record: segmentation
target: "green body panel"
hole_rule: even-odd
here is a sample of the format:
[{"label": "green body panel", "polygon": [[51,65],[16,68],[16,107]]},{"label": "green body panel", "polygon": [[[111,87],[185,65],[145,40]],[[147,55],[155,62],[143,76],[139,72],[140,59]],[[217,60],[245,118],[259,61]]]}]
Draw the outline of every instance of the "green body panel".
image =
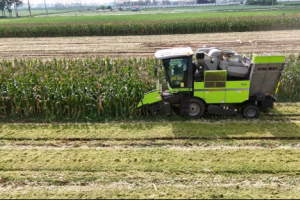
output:
[{"label": "green body panel", "polygon": [[194,82],[194,96],[197,97],[201,98],[207,103],[241,103],[249,99],[249,94],[250,82],[249,80],[243,81],[226,81],[223,86],[224,87],[215,87],[217,83],[214,83],[214,87],[205,87],[208,85],[204,83],[207,82],[223,82],[221,81],[215,81],[211,79],[205,79],[205,82]]},{"label": "green body panel", "polygon": [[204,92],[205,94],[204,86],[204,82],[194,82],[194,96],[197,97],[198,97],[204,100]]},{"label": "green body panel", "polygon": [[191,89],[189,88],[171,88],[168,82],[167,86],[168,84],[168,88],[171,93],[177,93],[181,91],[181,92],[186,91],[191,91]]},{"label": "green body panel", "polygon": [[145,93],[142,99],[139,103],[137,107],[140,107],[147,104],[152,104],[158,102],[162,100],[160,93],[161,87],[161,85],[158,80],[157,83],[157,89],[147,93]]},{"label": "green body panel", "polygon": [[159,94],[158,90],[157,90],[144,94],[144,95],[143,99],[140,101],[137,107],[141,107],[142,105],[151,104],[162,100],[160,93]]},{"label": "green body panel", "polygon": [[250,81],[248,80],[246,81],[227,81],[226,84],[226,103],[241,103],[249,99],[249,95]]},{"label": "green body panel", "polygon": [[252,56],[252,61],[255,63],[283,63],[285,58],[285,56],[284,55],[280,56],[254,56],[256,55]]}]

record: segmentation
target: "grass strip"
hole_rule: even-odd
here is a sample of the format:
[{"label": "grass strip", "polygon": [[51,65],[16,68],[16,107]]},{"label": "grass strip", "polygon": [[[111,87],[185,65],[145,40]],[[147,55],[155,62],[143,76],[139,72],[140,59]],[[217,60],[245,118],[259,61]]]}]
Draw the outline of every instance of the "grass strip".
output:
[{"label": "grass strip", "polygon": [[36,172],[28,171],[24,172],[18,171],[1,172],[2,180],[0,184],[2,187],[0,194],[0,198],[35,198],[39,197],[44,198],[117,198],[189,198],[261,198],[297,198],[297,190],[299,187],[299,176],[290,174],[248,174],[244,175],[228,174],[217,175],[197,173],[188,175],[179,173],[173,174],[168,174],[156,172],[140,172],[136,171],[120,172],[98,172],[94,173],[59,171],[61,172],[46,171]]},{"label": "grass strip", "polygon": [[263,174],[292,173],[300,175],[299,163],[300,159],[300,149],[287,149],[281,148],[271,149],[249,148],[227,149],[201,149],[193,148],[189,149],[183,148],[168,148],[163,147],[159,148],[141,148],[119,149],[114,148],[108,149],[98,148],[100,149],[37,149],[0,149],[1,158],[0,171],[71,171],[100,172],[126,172],[131,170],[145,172],[183,173],[188,174],[200,173],[219,174],[227,173],[234,174]]},{"label": "grass strip", "polygon": [[177,122],[144,122],[122,123],[92,124],[63,124],[59,125],[51,124],[0,124],[0,140],[48,140],[85,139],[92,140],[101,139],[105,140],[110,139],[144,139],[175,138],[211,138],[216,139],[222,137],[256,138],[263,137],[285,137],[300,137],[300,122],[285,122],[271,121],[249,120],[226,120],[220,121],[214,120],[208,121],[201,120]]},{"label": "grass strip", "polygon": [[[13,24],[13,26],[24,23],[32,24],[39,23],[47,23],[49,26],[52,23],[63,23],[70,22],[74,23],[91,22],[100,22],[104,23],[121,22],[146,21],[176,20],[181,20],[183,19],[188,20],[208,18],[240,17],[255,16],[261,17],[264,16],[280,16],[284,13],[288,15],[298,14],[300,9],[297,8],[293,9],[289,9],[267,10],[259,10],[247,11],[211,12],[207,11],[202,13],[200,9],[198,12],[184,13],[157,13],[157,11],[153,12],[150,14],[143,14],[148,11],[142,11],[142,14],[142,15],[131,14],[119,15],[108,15],[98,14],[91,16],[85,16],[88,14],[80,13],[82,14],[74,13],[74,16],[67,16],[43,17],[38,17],[6,18],[0,20],[0,24]],[[229,7],[225,7],[228,9]]]},{"label": "grass strip", "polygon": [[107,187],[95,185],[93,186],[76,186],[52,187],[54,186],[46,187],[38,187],[12,188],[6,189],[5,191],[1,191],[0,196],[1,198],[28,199],[45,199],[49,198],[62,199],[60,198],[69,199],[79,198],[86,199],[100,199],[109,198],[118,199],[122,198],[129,199],[150,198],[148,199],[157,198],[173,198],[188,199],[192,198],[201,199],[214,199],[218,198],[235,199],[246,198],[263,199],[261,198],[282,199],[288,198],[297,199],[299,190],[297,187],[285,187],[264,185],[262,186],[239,186],[234,187],[210,186],[210,185],[190,187],[183,184],[178,185],[162,186],[155,190],[154,185],[150,183],[143,187],[134,187],[130,184],[122,183],[115,183]]}]

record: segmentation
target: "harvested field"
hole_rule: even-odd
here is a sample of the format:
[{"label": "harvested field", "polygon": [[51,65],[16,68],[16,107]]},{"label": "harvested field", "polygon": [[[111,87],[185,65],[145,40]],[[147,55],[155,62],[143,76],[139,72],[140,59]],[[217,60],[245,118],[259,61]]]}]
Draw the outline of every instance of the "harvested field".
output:
[{"label": "harvested field", "polygon": [[[259,119],[251,120],[242,119],[240,115],[229,117],[206,116],[204,119],[188,120],[181,118],[145,118],[137,120],[127,119],[115,121],[105,119],[105,123],[92,123],[97,121],[86,117],[86,123],[63,123],[57,120],[50,123],[14,123],[16,119],[0,119],[10,123],[0,123],[0,198],[109,198],[214,198],[261,198],[295,198],[299,198],[300,182],[300,103],[276,103],[273,110],[262,110]],[[44,59],[61,58],[113,57],[118,58],[153,56],[156,50],[164,48],[191,46],[195,50],[204,45],[230,49],[246,54],[268,52],[280,52],[286,54],[300,53],[300,30],[298,31],[283,31],[178,35],[106,37],[34,38],[17,38],[3,39],[0,46],[1,58],[7,60],[40,58]],[[237,42],[238,38],[242,43]]]},{"label": "harvested field", "polygon": [[[216,121],[196,120],[189,123],[121,123],[99,124],[24,124],[1,124],[0,152],[2,156],[0,166],[0,198],[7,198],[297,198],[300,187],[299,172],[299,159],[300,147],[299,140],[292,140],[288,139],[271,141],[258,139],[261,135],[269,134],[285,136],[299,135],[299,122],[283,121],[279,123],[275,121],[251,121],[253,126],[246,127],[248,120],[242,120],[241,124],[234,120]],[[216,137],[223,132],[243,136],[254,136],[253,140],[223,140]],[[188,135],[202,134],[209,136],[209,140],[189,139],[175,139],[178,132]],[[91,137],[90,141],[69,141],[74,135],[82,137]],[[167,133],[176,136],[171,140],[160,140]],[[113,139],[118,135],[128,139],[120,141]],[[106,136],[107,140],[99,141],[94,138]],[[143,140],[148,136],[158,138],[151,140]],[[132,140],[136,137],[140,137],[140,141]],[[234,134],[231,129],[236,129]],[[44,138],[40,140],[39,135]]]},{"label": "harvested field", "polygon": [[[5,59],[24,58],[22,59],[37,58],[71,58],[102,57],[108,56],[111,57],[120,57],[122,58],[130,56],[139,57],[154,56],[154,52],[159,49],[165,48],[190,46],[195,50],[205,45],[210,46],[216,46],[225,49],[231,49],[237,52],[246,54],[267,52],[271,53],[278,52],[287,54],[300,52],[300,30],[288,30],[286,31],[245,32],[223,33],[204,34],[176,35],[142,36],[127,36],[105,37],[68,37],[46,38],[1,38],[2,42],[0,46],[1,58]],[[242,43],[236,42],[241,39]]]}]

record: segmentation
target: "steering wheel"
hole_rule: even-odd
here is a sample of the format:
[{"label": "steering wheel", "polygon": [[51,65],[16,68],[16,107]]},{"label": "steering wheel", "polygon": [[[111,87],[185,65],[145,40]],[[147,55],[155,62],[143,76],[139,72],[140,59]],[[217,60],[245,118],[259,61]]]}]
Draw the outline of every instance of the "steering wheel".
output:
[{"label": "steering wheel", "polygon": [[181,82],[177,80],[175,83],[177,85],[179,85]]}]

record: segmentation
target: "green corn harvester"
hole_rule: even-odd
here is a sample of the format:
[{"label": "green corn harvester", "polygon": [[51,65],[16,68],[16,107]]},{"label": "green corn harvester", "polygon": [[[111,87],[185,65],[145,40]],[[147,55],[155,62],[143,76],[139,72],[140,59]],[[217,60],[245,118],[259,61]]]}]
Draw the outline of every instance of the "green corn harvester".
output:
[{"label": "green corn harvester", "polygon": [[[245,118],[258,118],[260,108],[273,108],[273,103],[277,101],[275,96],[278,90],[279,82],[282,73],[285,66],[284,60],[285,56],[279,54],[274,56],[265,53],[261,56],[251,55],[250,58],[240,55],[233,51],[219,49],[216,47],[198,49],[195,54],[191,48],[177,48],[160,50],[155,53],[155,57],[162,62],[161,67],[164,73],[166,84],[157,83],[157,89],[145,94],[137,107],[145,107],[152,111],[158,111],[162,114],[166,115],[170,115],[172,111],[179,113],[183,116],[189,118],[196,118],[203,117],[206,112],[217,115],[232,115],[240,109]],[[197,60],[193,63],[193,55]]]}]

